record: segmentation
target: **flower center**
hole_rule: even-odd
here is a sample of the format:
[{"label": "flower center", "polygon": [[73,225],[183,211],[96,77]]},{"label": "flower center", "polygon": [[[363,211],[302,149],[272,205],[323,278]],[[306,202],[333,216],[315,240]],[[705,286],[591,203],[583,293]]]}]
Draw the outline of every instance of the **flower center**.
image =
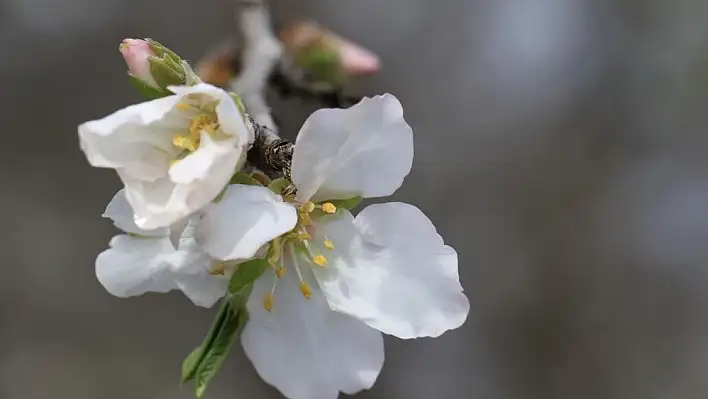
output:
[{"label": "flower center", "polygon": [[176,105],[177,109],[192,116],[186,131],[176,133],[173,137],[172,142],[174,146],[182,151],[177,157],[177,161],[196,151],[200,147],[202,134],[205,133],[215,139],[218,134],[219,124],[215,109],[218,102],[211,102],[204,105],[196,105],[190,100],[195,100],[188,96],[181,102]]},{"label": "flower center", "polygon": [[[264,309],[271,312],[275,304],[275,292],[278,279],[284,277],[286,270],[283,260],[284,256],[289,256],[289,264],[294,270],[298,278],[301,293],[307,299],[312,298],[312,289],[302,276],[299,260],[305,259],[310,265],[324,268],[328,267],[328,258],[320,253],[316,253],[312,245],[312,235],[315,231],[312,215],[316,210],[329,214],[336,213],[336,206],[328,202],[317,204],[309,201],[303,204],[296,206],[298,218],[296,226],[289,232],[284,235],[273,240],[269,249],[267,259],[273,269],[274,275],[273,284],[270,292],[265,294],[263,302]],[[334,244],[329,238],[325,237],[322,245],[328,250],[334,250]]]}]

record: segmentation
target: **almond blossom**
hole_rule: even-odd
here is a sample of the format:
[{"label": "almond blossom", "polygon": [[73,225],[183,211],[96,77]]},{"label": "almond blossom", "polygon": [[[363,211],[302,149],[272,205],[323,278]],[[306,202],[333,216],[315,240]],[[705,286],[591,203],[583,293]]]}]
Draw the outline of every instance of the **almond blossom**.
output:
[{"label": "almond blossom", "polygon": [[292,160],[292,181],[296,194],[286,190],[279,197],[263,186],[230,185],[221,201],[207,207],[197,229],[197,240],[205,252],[222,261],[252,259],[263,246],[270,245],[269,260],[273,267],[255,281],[247,306],[250,318],[241,336],[242,345],[261,377],[291,399],[336,399],[340,392],[351,394],[373,386],[384,362],[382,332],[401,338],[436,337],[463,324],[469,311],[469,303],[459,282],[456,251],[444,242],[429,219],[415,206],[397,202],[370,205],[354,216],[346,209],[338,208],[339,201],[354,197],[371,198],[392,195],[411,169],[413,154],[412,130],[404,120],[401,104],[393,95],[385,95],[365,99],[349,109],[326,109],[317,111],[308,118],[297,137]]},{"label": "almond blossom", "polygon": [[223,189],[233,174],[245,161],[247,148],[252,139],[252,130],[235,101],[225,91],[207,84],[202,83],[192,86],[171,86],[173,95],[127,107],[101,119],[84,123],[78,128],[81,147],[92,166],[115,169],[125,185],[125,195],[134,211],[135,224],[142,229],[166,227],[192,214],[212,201]]}]

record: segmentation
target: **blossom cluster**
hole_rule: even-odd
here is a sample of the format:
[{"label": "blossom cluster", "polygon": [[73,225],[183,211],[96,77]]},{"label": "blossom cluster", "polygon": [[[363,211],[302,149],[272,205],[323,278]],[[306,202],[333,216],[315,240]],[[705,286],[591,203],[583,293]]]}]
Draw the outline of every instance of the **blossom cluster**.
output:
[{"label": "blossom cluster", "polygon": [[[361,199],[392,196],[412,169],[414,133],[404,118],[401,103],[390,93],[365,99],[348,109],[319,109],[305,121],[296,139],[289,176],[272,180],[245,172],[246,156],[254,141],[255,130],[237,96],[207,83],[168,85],[169,95],[127,107],[100,119],[83,123],[78,128],[81,147],[92,166],[115,169],[124,186],[112,199],[103,214],[122,231],[96,259],[96,276],[109,293],[121,297],[180,290],[196,305],[209,307],[221,300],[249,317],[238,319],[241,344],[261,378],[291,399],[335,399],[340,392],[351,394],[372,387],[385,361],[382,333],[405,339],[437,336],[463,325],[470,307],[459,281],[457,253],[440,237],[431,221],[415,206],[399,202],[373,203],[354,213]],[[194,375],[197,364],[208,356],[208,348],[200,347],[186,362],[186,379]],[[124,52],[129,62],[146,62],[144,57]],[[133,75],[142,69],[132,65]]]}]

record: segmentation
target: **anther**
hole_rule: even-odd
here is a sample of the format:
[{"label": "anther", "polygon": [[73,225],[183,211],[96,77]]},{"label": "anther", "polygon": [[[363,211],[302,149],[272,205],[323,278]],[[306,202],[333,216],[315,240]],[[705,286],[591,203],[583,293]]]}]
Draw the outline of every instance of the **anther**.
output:
[{"label": "anther", "polygon": [[334,245],[332,241],[329,239],[325,239],[324,241],[324,245],[326,249],[331,250],[335,249],[334,248]]},{"label": "anther", "polygon": [[322,255],[317,255],[312,258],[313,263],[321,267],[327,267],[328,263],[328,262],[326,257]]},{"label": "anther", "polygon": [[304,204],[303,204],[301,209],[305,212],[308,213],[309,213],[313,212],[315,208],[315,204],[313,202],[309,201]]},{"label": "anther", "polygon": [[326,202],[321,205],[322,212],[323,211],[329,214],[333,214],[335,213],[337,209],[335,205],[329,202]]},{"label": "anther", "polygon": [[306,299],[311,299],[312,295],[312,291],[310,287],[305,281],[301,281],[300,284],[300,288],[301,292]]},{"label": "anther", "polygon": [[213,265],[209,271],[209,274],[214,275],[224,275],[225,273],[225,264],[222,262],[218,261]]},{"label": "anther", "polygon": [[266,293],[263,298],[263,306],[266,311],[270,312],[273,310],[274,304],[274,295],[271,293]]}]

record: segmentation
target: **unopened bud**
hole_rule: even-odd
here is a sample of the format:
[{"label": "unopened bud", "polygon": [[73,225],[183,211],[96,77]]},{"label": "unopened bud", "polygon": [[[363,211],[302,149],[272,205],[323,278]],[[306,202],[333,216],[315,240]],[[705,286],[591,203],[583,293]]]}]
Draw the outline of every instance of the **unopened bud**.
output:
[{"label": "unopened bud", "polygon": [[163,97],[172,93],[167,88],[171,86],[198,84],[200,80],[186,61],[182,60],[178,55],[158,42],[150,39],[124,39],[119,48],[128,66],[131,79],[138,90],[144,95],[151,98]]},{"label": "unopened bud", "polygon": [[139,39],[124,39],[120,45],[119,49],[128,67],[130,75],[141,80],[152,87],[157,88],[158,86],[151,74],[148,58],[156,54],[149,43],[145,40]]},{"label": "unopened bud", "polygon": [[280,39],[284,43],[286,51],[299,67],[307,71],[313,79],[336,85],[341,84],[343,79],[353,76],[360,76],[373,74],[380,70],[380,62],[378,57],[370,51],[342,37],[311,22],[299,22],[283,28],[279,33]]}]

